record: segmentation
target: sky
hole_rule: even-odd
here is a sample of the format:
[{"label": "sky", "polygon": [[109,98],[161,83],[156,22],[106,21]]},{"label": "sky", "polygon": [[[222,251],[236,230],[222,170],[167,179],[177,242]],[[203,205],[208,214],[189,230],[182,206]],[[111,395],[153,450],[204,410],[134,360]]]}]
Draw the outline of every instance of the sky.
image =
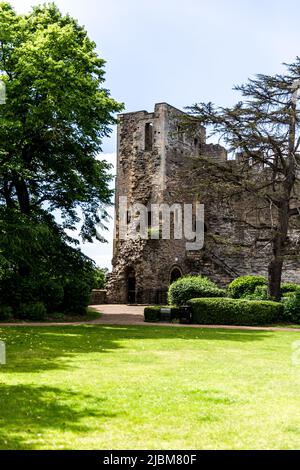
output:
[{"label": "sky", "polygon": [[[106,60],[106,86],[111,92],[112,97],[124,103],[126,112],[142,110],[153,111],[155,103],[166,102],[180,109],[197,102],[212,101],[219,105],[233,105],[239,98],[232,88],[258,73],[275,74],[283,71],[282,62],[291,63],[300,52],[300,30],[299,26],[300,0],[211,0],[56,0],[55,2],[64,13],[68,12],[86,27],[90,38],[95,41],[100,56]],[[107,230],[103,234],[110,243],[104,244],[96,243],[82,245],[82,250],[100,266],[111,268],[113,229],[112,219]],[[115,130],[110,137],[103,142],[103,158],[115,165],[116,137]],[[10,0],[18,12],[28,12],[30,7],[45,2],[32,0]]]}]

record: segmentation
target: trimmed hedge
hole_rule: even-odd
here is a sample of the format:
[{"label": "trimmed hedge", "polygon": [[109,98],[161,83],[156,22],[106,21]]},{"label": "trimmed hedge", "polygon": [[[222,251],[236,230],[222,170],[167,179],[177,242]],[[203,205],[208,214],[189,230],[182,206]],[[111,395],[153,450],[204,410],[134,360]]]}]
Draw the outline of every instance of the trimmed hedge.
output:
[{"label": "trimmed hedge", "polygon": [[267,280],[262,276],[241,276],[236,279],[229,284],[228,289],[228,293],[232,298],[237,299],[242,298],[246,296],[254,294],[257,286],[263,286],[267,285]]},{"label": "trimmed hedge", "polygon": [[171,319],[178,319],[179,317],[179,310],[177,307],[173,307],[167,306],[169,307],[159,306],[152,306],[148,307],[145,307],[144,312],[144,321],[147,322],[153,323],[154,322],[159,322],[161,319],[161,311],[160,313],[161,308],[171,308]]},{"label": "trimmed hedge", "polygon": [[253,294],[248,294],[243,296],[242,298],[248,300],[269,300],[268,293],[268,287],[265,285],[257,285]]},{"label": "trimmed hedge", "polygon": [[283,294],[287,293],[291,293],[300,292],[300,285],[290,282],[286,282],[281,285],[281,293]]},{"label": "trimmed hedge", "polygon": [[298,324],[300,323],[300,292],[299,290],[296,292],[289,292],[284,295],[288,296],[283,298],[284,314],[284,321],[291,322]]},{"label": "trimmed hedge", "polygon": [[198,297],[214,297],[212,298],[221,297],[225,297],[225,291],[218,288],[216,284],[205,277],[197,276],[185,276],[172,283],[169,289],[168,296],[168,300],[170,305],[175,305],[179,306],[184,305],[191,299]]},{"label": "trimmed hedge", "polygon": [[250,301],[242,299],[216,298],[200,298],[188,301],[192,308],[192,322],[195,324],[211,324],[247,326],[271,324],[282,319],[283,315],[283,305],[277,302],[265,301]]}]

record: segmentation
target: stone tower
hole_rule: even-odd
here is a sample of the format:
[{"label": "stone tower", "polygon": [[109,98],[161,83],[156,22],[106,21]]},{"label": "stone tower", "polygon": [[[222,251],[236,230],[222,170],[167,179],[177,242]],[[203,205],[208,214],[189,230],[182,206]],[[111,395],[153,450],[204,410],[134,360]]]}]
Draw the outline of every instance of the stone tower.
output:
[{"label": "stone tower", "polygon": [[[112,303],[127,303],[164,304],[167,300],[167,290],[172,281],[185,274],[201,274],[207,276],[219,285],[224,287],[234,278],[240,275],[251,274],[267,275],[267,267],[270,256],[270,244],[266,242],[269,236],[266,229],[263,233],[253,229],[250,219],[245,211],[245,202],[241,197],[232,204],[221,200],[213,201],[199,201],[199,195],[194,194],[190,187],[192,157],[200,154],[213,159],[227,168],[241,163],[227,159],[227,152],[223,147],[206,143],[206,130],[199,123],[195,123],[184,113],[166,103],[157,103],[153,113],[142,111],[119,115],[116,190],[116,213],[113,262],[113,270],[108,283],[108,301]],[[205,204],[205,243],[202,249],[191,251],[187,250],[185,238],[173,239],[151,238],[124,239],[120,235],[120,197],[127,198],[128,205],[139,203],[146,207],[150,231],[158,227],[153,226],[152,213],[152,204],[166,204],[170,207],[176,204],[189,204],[200,202]],[[292,256],[284,262],[283,280],[300,283],[299,253],[300,249],[300,224],[298,219],[288,234]],[[125,214],[125,223],[127,232],[133,223],[132,213]],[[242,227],[240,221],[234,222],[236,216],[242,214],[246,222]],[[171,221],[174,229],[175,212]],[[217,238],[226,242],[216,243]]]},{"label": "stone tower", "polygon": [[[206,250],[198,252],[186,252],[186,240],[152,240],[119,240],[119,197],[127,197],[128,204],[140,203],[148,207],[153,204],[193,203],[195,198],[183,190],[188,184],[188,176],[184,177],[182,170],[191,155],[199,153],[199,148],[204,149],[213,158],[223,161],[227,159],[226,151],[218,145],[206,145],[206,129],[199,124],[187,127],[184,123],[184,113],[166,103],[157,103],[153,113],[142,111],[119,115],[116,190],[116,216],[113,261],[113,270],[108,287],[108,297],[110,302],[119,303],[165,303],[167,290],[170,282],[187,273],[203,273],[224,284],[236,273],[216,258],[207,255]],[[149,208],[149,226],[151,226],[151,214]]]}]

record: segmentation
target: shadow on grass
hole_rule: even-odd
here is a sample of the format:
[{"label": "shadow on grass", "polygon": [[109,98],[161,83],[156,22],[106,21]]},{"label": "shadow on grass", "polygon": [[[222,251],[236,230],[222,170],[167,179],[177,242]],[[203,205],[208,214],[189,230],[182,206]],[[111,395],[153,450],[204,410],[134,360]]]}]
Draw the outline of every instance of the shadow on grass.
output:
[{"label": "shadow on grass", "polygon": [[0,384],[0,406],[1,410],[0,423],[0,449],[31,449],[35,446],[43,447],[43,433],[48,432],[47,442],[49,445],[49,432],[54,431],[53,438],[55,438],[57,432],[61,433],[66,432],[85,433],[93,431],[90,427],[81,423],[81,419],[94,417],[104,423],[109,419],[115,418],[119,414],[105,411],[106,399],[96,398],[91,395],[66,391],[56,387],[25,385],[6,385]]},{"label": "shadow on grass", "polygon": [[69,369],[74,367],[72,360],[76,355],[81,354],[99,353],[104,354],[113,350],[127,348],[123,341],[134,340],[174,340],[178,339],[200,341],[211,341],[246,342],[261,341],[272,336],[274,332],[258,331],[214,329],[202,329],[169,327],[89,325],[79,325],[81,326],[25,327],[0,327],[0,340],[5,341],[7,348],[7,364],[0,367],[0,372],[7,373],[22,373],[27,372],[32,373],[45,370],[60,369]]}]

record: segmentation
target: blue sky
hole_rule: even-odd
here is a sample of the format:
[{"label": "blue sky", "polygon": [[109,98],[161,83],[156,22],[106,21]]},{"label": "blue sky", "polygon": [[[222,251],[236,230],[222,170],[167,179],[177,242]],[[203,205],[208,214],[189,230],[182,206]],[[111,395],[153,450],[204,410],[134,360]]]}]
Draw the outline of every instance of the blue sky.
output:
[{"label": "blue sky", "polygon": [[[300,1],[294,0],[209,0],[55,0],[62,12],[68,12],[86,26],[90,37],[96,42],[100,54],[106,61],[106,87],[110,89],[113,97],[125,103],[126,111],[145,110],[152,111],[154,103],[165,101],[179,108],[201,101],[213,101],[221,105],[232,105],[238,98],[232,90],[233,85],[241,83],[257,73],[275,74],[282,71],[282,62],[291,62],[300,52]],[[99,265],[109,267],[112,254],[112,222],[106,235],[110,244],[83,244],[83,251],[95,260]],[[116,141],[115,134],[103,143],[103,151],[107,160],[113,163],[115,159]],[[27,12],[31,6],[44,2],[34,0],[10,0],[19,12]]]}]

